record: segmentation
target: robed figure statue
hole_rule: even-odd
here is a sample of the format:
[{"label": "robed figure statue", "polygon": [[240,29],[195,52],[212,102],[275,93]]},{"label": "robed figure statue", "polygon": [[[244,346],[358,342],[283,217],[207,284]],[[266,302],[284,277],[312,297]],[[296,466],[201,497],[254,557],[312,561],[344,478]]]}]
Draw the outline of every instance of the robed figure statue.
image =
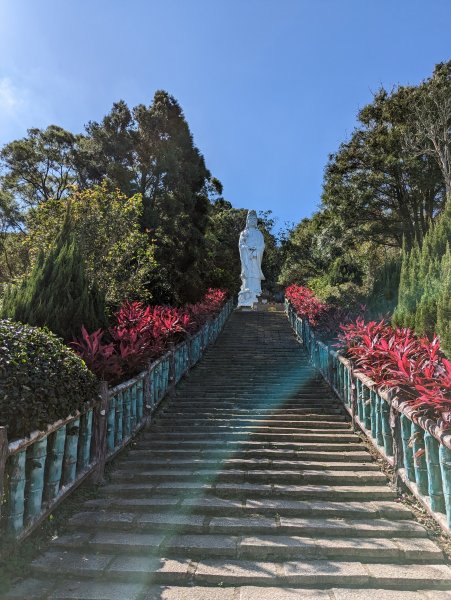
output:
[{"label": "robed figure statue", "polygon": [[248,212],[245,229],[241,233],[239,239],[239,250],[241,261],[241,279],[242,283],[238,298],[238,306],[251,307],[258,301],[258,298],[261,294],[261,281],[265,279],[261,269],[262,258],[265,245],[263,235],[257,227],[257,213],[252,210]]}]

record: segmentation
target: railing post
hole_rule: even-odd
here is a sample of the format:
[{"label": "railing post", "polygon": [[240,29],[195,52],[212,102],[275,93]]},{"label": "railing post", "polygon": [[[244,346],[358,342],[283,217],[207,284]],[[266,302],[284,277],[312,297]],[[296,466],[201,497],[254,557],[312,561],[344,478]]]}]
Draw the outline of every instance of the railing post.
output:
[{"label": "railing post", "polygon": [[448,527],[451,527],[451,450],[444,445],[440,444],[439,451],[439,458],[442,478],[443,490],[447,520]]},{"label": "railing post", "polygon": [[389,419],[392,436],[393,446],[393,454],[394,466],[393,483],[398,493],[401,489],[401,480],[400,471],[403,467],[403,453],[402,442],[401,427],[400,414],[390,401],[390,414]]},{"label": "railing post", "polygon": [[3,501],[4,497],[4,488],[6,464],[8,456],[8,447],[7,428],[1,425],[0,430],[0,518],[1,516],[1,510],[4,503]]},{"label": "railing post", "polygon": [[143,409],[145,418],[145,422],[144,426],[145,428],[149,427],[151,423],[152,413],[152,370],[150,362],[146,371],[146,375],[143,381]]},{"label": "railing post", "polygon": [[175,355],[174,346],[172,343],[170,347],[169,363],[168,386],[168,394],[172,396],[174,392],[175,387],[176,375],[176,368]]},{"label": "railing post", "polygon": [[356,422],[357,402],[356,385],[354,379],[353,370],[351,366],[348,370],[349,376],[349,391],[350,403],[351,415],[352,427],[355,432],[356,429]]},{"label": "railing post", "polygon": [[439,443],[429,432],[425,432],[424,437],[427,463],[429,487],[428,491],[431,502],[431,510],[444,513],[445,512],[445,508],[442,477],[440,468],[439,451]]},{"label": "railing post", "polygon": [[334,376],[334,365],[331,347],[329,344],[327,347],[328,369],[328,374],[329,382],[332,387],[335,387]]},{"label": "railing post", "polygon": [[192,339],[193,339],[191,334],[187,334],[187,367],[186,372],[187,372],[191,369],[193,365],[192,348]]},{"label": "railing post", "polygon": [[104,483],[104,475],[106,458],[107,444],[106,434],[107,432],[107,414],[109,398],[108,389],[108,384],[105,380],[100,383],[100,401],[94,410],[93,435],[93,444],[92,449],[93,461],[95,465],[92,475],[92,479],[93,483],[98,484]]}]

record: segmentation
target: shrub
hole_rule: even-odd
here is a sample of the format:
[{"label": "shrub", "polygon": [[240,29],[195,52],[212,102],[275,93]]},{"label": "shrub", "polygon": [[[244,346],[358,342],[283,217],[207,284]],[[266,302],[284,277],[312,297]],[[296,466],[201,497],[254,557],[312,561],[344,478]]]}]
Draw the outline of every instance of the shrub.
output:
[{"label": "shrub", "polygon": [[[451,429],[451,361],[447,360],[440,349],[440,340],[434,336],[431,341],[426,337],[417,336],[410,328],[393,328],[384,320],[366,322],[361,316],[350,323],[351,313],[346,313],[329,305],[320,302],[309,289],[293,285],[286,289],[286,296],[301,318],[307,319],[317,334],[331,333],[339,327],[338,345],[359,371],[370,377],[381,388],[394,389],[402,400],[413,406],[417,414],[424,414],[435,419],[446,429]],[[443,320],[449,316],[449,296],[443,299]],[[449,333],[449,318],[447,324]],[[449,290],[449,279],[447,285]]]},{"label": "shrub", "polygon": [[[298,316],[308,321],[310,325],[321,338],[328,340],[336,338],[340,330],[340,324],[351,322],[356,316],[356,311],[345,310],[332,304],[326,303],[319,300],[310,288],[295,285],[291,285],[285,291],[285,295],[295,309]],[[359,315],[365,310],[365,306],[356,306]]]},{"label": "shrub", "polygon": [[0,425],[7,426],[9,439],[27,435],[37,429],[43,429],[57,420],[68,416],[78,409],[82,408],[84,403],[96,399],[98,395],[96,378],[77,355],[53,334],[46,330],[7,320],[0,320]]},{"label": "shrub", "polygon": [[393,328],[384,321],[365,323],[363,319],[357,319],[355,323],[341,326],[342,332],[340,336],[341,346],[360,371],[367,375],[381,388],[394,388],[402,399],[412,405],[418,414],[423,414],[442,421],[448,429],[451,423],[451,363],[442,354],[438,337],[430,340],[426,337],[419,337],[410,329]]},{"label": "shrub", "polygon": [[449,347],[449,320],[446,315],[449,310],[449,284],[451,264],[451,260],[449,255],[451,243],[451,202],[448,201],[443,212],[435,221],[426,234],[421,244],[416,240],[410,252],[403,248],[401,273],[397,307],[393,315],[392,323],[397,326],[414,328],[419,335],[427,335],[431,340],[436,332],[439,336],[444,350],[451,358],[451,351]]},{"label": "shrub", "polygon": [[83,326],[81,336],[71,343],[88,366],[97,376],[110,382],[115,383],[133,375],[144,369],[149,361],[163,354],[171,345],[179,343],[189,334],[195,333],[206,321],[220,311],[227,297],[227,293],[221,290],[209,289],[201,302],[176,308],[167,306],[145,306],[140,302],[125,302],[114,315],[113,324],[108,330],[99,329],[90,334]]},{"label": "shrub", "polygon": [[46,326],[65,340],[70,340],[79,332],[82,325],[92,328],[100,327],[105,321],[104,297],[95,285],[91,286],[87,280],[84,262],[72,232],[71,214],[67,213],[65,222],[54,244],[46,254],[41,252],[29,276],[20,283],[7,289],[3,302],[3,317],[36,326]]}]

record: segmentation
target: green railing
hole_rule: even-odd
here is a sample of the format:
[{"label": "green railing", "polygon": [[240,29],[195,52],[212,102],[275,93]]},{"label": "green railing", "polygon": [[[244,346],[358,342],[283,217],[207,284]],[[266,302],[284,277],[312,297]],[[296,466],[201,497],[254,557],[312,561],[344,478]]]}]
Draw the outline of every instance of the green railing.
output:
[{"label": "green railing", "polygon": [[435,520],[448,532],[451,527],[451,435],[441,430],[435,421],[423,416],[413,415],[413,409],[407,404],[400,401],[391,390],[380,390],[373,381],[362,373],[354,371],[352,363],[331,347],[319,340],[307,322],[298,317],[292,305],[286,299],[285,310],[298,339],[304,346],[314,367],[319,370],[341,401],[351,418],[353,427],[362,431],[377,451],[390,463],[394,470],[394,478],[397,488],[407,486]]},{"label": "green railing", "polygon": [[69,494],[89,475],[95,483],[102,483],[104,476],[105,463],[112,458],[135,436],[138,431],[150,423],[151,417],[161,400],[200,359],[208,345],[215,341],[231,312],[233,305],[229,300],[215,319],[208,322],[195,334],[172,349],[137,376],[113,388],[109,388],[105,381],[101,383],[99,400],[87,406],[84,411],[53,424],[44,432],[34,432],[30,437],[7,443],[6,428],[0,426],[0,519],[1,531],[20,539],[27,535]]}]

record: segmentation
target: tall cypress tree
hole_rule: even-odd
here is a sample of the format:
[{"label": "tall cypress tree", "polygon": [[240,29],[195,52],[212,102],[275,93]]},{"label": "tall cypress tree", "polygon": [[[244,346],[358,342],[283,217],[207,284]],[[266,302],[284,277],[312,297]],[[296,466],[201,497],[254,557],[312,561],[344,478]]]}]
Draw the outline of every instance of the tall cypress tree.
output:
[{"label": "tall cypress tree", "polygon": [[91,329],[105,325],[105,310],[103,294],[100,293],[96,286],[90,287],[86,276],[83,258],[73,235],[70,213],[68,213],[57,239],[47,254],[40,253],[29,276],[20,283],[7,289],[3,302],[2,312],[4,317],[37,326],[46,326],[52,331],[66,340],[70,340],[79,334],[82,324]]},{"label": "tall cypress tree", "polygon": [[449,247],[451,243],[451,203],[448,202],[444,211],[432,225],[423,240],[421,249],[416,241],[409,253],[403,248],[401,275],[399,291],[398,304],[393,317],[393,323],[399,326],[415,328],[417,333],[431,336],[437,332],[440,336],[445,347],[450,348],[449,335],[450,335],[449,314],[450,308],[449,287]]},{"label": "tall cypress tree", "polygon": [[450,244],[448,244],[446,252],[441,262],[441,287],[437,302],[437,325],[436,329],[441,341],[441,346],[447,357],[451,359],[451,255]]}]

